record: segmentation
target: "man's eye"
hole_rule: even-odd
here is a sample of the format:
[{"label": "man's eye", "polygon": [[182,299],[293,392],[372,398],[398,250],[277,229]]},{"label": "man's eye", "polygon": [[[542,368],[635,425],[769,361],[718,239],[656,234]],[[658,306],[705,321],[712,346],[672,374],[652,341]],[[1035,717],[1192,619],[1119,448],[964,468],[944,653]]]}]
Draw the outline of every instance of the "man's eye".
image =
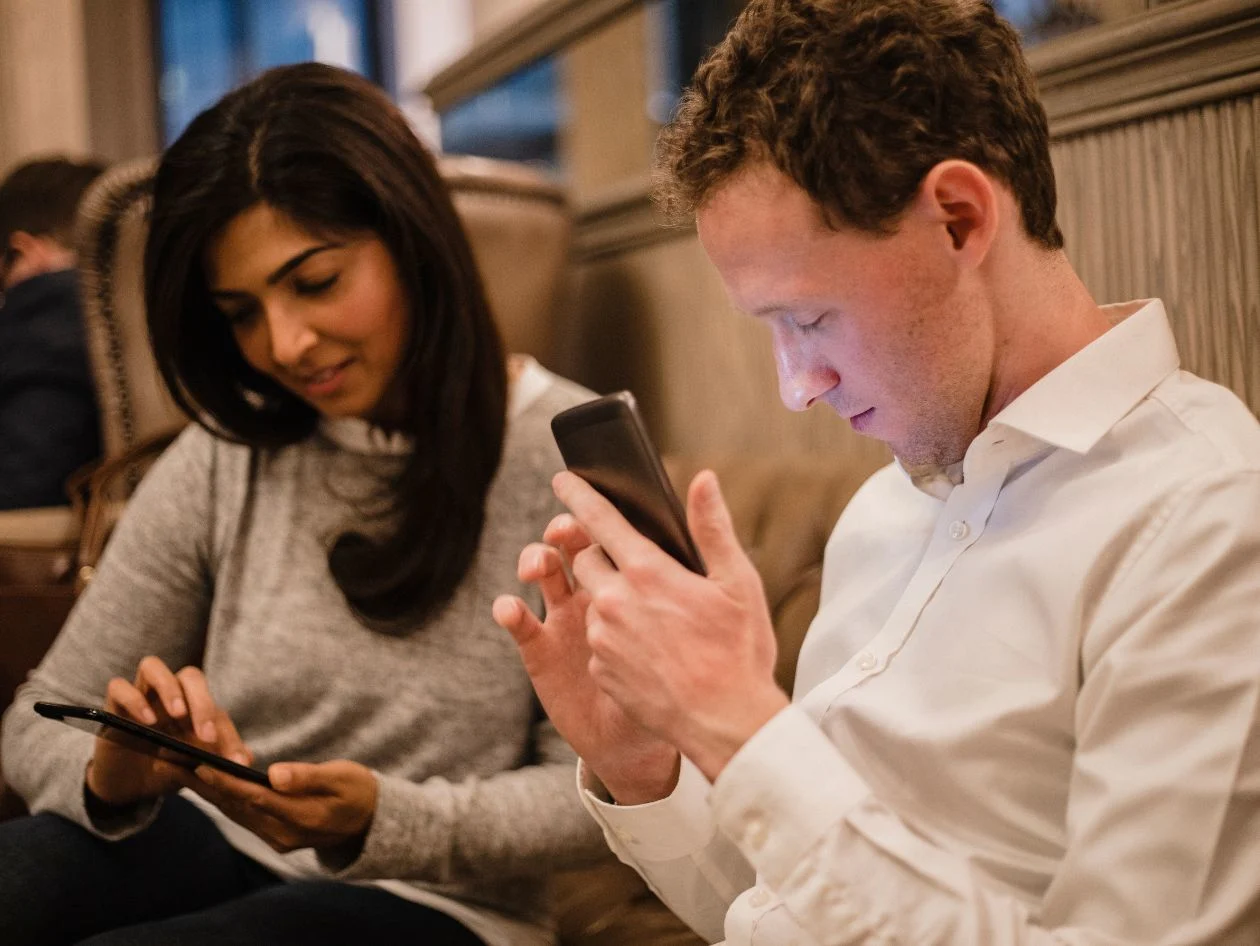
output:
[{"label": "man's eye", "polygon": [[340,274],[335,274],[325,279],[314,282],[295,281],[294,285],[295,289],[298,294],[307,296],[318,295],[330,289],[338,280]]}]

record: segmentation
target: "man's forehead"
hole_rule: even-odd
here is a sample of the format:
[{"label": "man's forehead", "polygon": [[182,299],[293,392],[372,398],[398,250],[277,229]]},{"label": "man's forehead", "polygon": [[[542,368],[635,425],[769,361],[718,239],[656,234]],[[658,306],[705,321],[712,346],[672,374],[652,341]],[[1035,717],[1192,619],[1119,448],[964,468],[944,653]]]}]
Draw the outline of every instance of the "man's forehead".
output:
[{"label": "man's forehead", "polygon": [[772,169],[744,172],[721,187],[697,212],[697,229],[700,242],[722,278],[733,303],[742,310],[756,314],[767,314],[792,307],[790,296],[804,269],[808,270],[819,241],[828,234],[815,204],[803,191],[782,174]]}]

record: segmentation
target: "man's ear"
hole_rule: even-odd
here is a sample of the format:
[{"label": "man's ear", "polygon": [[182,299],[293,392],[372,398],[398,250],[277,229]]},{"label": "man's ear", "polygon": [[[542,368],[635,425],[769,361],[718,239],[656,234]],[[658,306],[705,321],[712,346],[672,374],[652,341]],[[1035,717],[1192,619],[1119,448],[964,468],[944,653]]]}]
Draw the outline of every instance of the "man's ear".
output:
[{"label": "man's ear", "polygon": [[935,165],[923,179],[915,202],[928,220],[940,227],[964,262],[976,267],[983,261],[997,233],[1002,209],[994,183],[987,174],[971,162],[960,160],[946,160]]},{"label": "man's ear", "polygon": [[6,285],[10,287],[31,277],[73,267],[75,263],[74,251],[63,246],[51,236],[41,236],[18,230],[11,234],[6,248],[4,274]]},{"label": "man's ear", "polygon": [[40,238],[23,230],[15,230],[10,234],[6,250],[15,255],[27,255],[38,252],[41,242]]}]

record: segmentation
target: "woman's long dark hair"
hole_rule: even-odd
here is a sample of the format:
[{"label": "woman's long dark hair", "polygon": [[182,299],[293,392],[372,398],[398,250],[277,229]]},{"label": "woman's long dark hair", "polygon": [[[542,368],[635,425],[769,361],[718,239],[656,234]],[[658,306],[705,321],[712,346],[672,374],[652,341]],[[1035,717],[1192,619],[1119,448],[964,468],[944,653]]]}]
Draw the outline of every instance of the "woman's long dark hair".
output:
[{"label": "woman's long dark hair", "polygon": [[207,246],[232,218],[261,201],[316,234],[372,230],[391,253],[411,308],[408,348],[386,396],[405,405],[399,426],[415,445],[390,487],[391,531],[374,541],[355,531],[340,535],[329,552],[330,571],[353,609],[367,624],[395,631],[414,627],[446,604],[473,562],[483,528],[486,495],[501,459],[507,399],[505,358],[467,239],[433,159],[382,90],[351,72],[307,62],[270,70],[199,115],[164,155],[156,175],[152,216],[144,263],[148,328],[163,379],[181,407],[214,433],[261,449],[298,442],[312,433],[319,418],[314,408],[247,364],[225,319],[211,303],[202,263]]}]

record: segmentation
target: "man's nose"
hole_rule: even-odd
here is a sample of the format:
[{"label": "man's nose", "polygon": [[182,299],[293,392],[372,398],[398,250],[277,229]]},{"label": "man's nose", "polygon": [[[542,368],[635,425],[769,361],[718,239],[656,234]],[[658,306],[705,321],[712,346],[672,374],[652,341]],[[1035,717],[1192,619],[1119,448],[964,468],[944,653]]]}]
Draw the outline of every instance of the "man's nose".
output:
[{"label": "man's nose", "polygon": [[317,335],[304,320],[282,306],[270,306],[267,311],[266,318],[269,335],[271,355],[273,362],[281,367],[292,368],[300,364],[306,354],[316,343],[318,339]]},{"label": "man's nose", "polygon": [[805,411],[820,397],[832,389],[839,381],[838,373],[799,342],[794,329],[777,327],[773,328],[773,342],[781,399],[791,411]]}]

